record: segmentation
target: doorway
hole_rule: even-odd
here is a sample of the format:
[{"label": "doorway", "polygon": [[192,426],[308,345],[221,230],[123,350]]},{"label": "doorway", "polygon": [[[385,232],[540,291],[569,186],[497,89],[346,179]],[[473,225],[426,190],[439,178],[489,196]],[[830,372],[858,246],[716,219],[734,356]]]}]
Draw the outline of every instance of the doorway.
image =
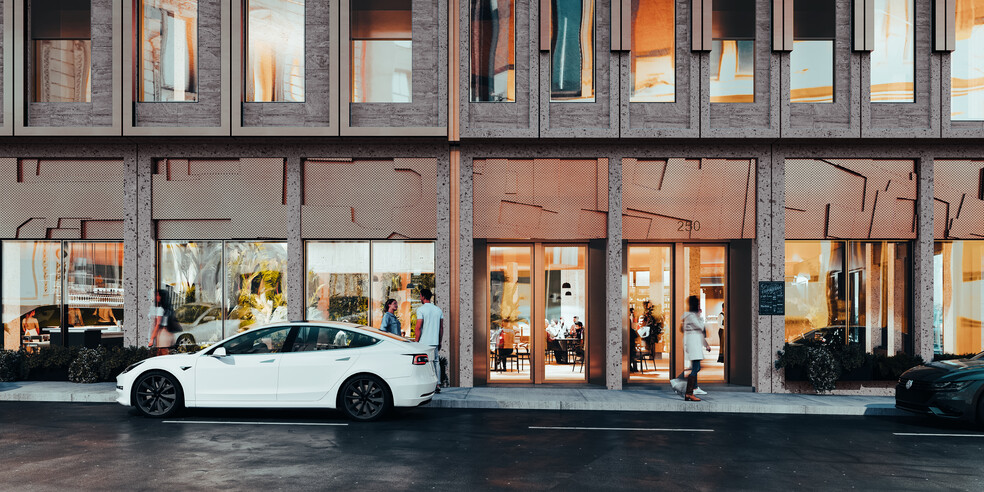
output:
[{"label": "doorway", "polygon": [[482,351],[487,351],[487,382],[494,383],[582,383],[588,380],[589,344],[592,328],[588,320],[588,246],[581,244],[559,244],[534,243],[530,244],[489,244],[486,249],[487,266],[486,291],[488,301]]},{"label": "doorway", "polygon": [[693,295],[698,297],[711,351],[703,355],[700,382],[719,383],[728,382],[728,335],[725,315],[728,298],[728,246],[724,244],[677,244],[629,245],[625,254],[628,285],[625,328],[626,351],[623,366],[627,368],[627,380],[633,383],[666,383],[690,364],[684,358],[682,338],[678,328],[680,319],[686,310],[688,296]]}]

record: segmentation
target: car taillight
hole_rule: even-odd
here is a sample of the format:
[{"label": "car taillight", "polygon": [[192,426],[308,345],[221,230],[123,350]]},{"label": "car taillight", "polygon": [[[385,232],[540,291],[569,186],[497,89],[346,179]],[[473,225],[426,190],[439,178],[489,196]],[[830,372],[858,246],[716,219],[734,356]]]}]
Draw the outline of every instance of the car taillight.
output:
[{"label": "car taillight", "polygon": [[418,354],[412,356],[412,365],[426,365],[429,361],[429,357],[425,354]]}]

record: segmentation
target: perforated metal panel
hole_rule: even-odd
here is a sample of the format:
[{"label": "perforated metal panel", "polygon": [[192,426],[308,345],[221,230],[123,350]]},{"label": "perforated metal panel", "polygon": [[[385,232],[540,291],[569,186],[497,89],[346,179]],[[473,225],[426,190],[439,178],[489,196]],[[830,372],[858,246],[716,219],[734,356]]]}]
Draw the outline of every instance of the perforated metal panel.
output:
[{"label": "perforated metal panel", "polygon": [[623,158],[622,162],[623,182],[623,238],[630,240],[709,239],[732,239],[753,238],[755,234],[755,186],[754,161],[749,159],[643,159]]},{"label": "perforated metal panel", "polygon": [[870,159],[785,159],[785,191],[786,239],[913,239],[916,235],[915,205],[917,193],[917,186],[913,160]]},{"label": "perforated metal panel", "polygon": [[0,225],[0,238],[15,238],[118,239],[123,237],[124,199],[124,164],[122,160],[52,159],[24,159],[6,158],[0,160]]},{"label": "perforated metal panel", "polygon": [[934,160],[934,237],[938,239],[984,239],[984,160]]},{"label": "perforated metal panel", "polygon": [[562,239],[583,239],[602,238],[607,236],[608,190],[608,159],[477,159],[473,161],[474,175],[474,237],[508,239],[517,238]]},{"label": "perforated metal panel", "polygon": [[157,223],[158,239],[287,238],[287,210],[284,193],[285,161],[279,158],[244,158],[240,159],[207,160],[163,159],[157,162],[157,169],[153,177],[153,218]]},{"label": "perforated metal panel", "polygon": [[303,162],[304,192],[302,208],[302,235],[306,238],[436,238],[437,190],[437,160],[433,158],[395,158],[391,159],[308,159]]}]

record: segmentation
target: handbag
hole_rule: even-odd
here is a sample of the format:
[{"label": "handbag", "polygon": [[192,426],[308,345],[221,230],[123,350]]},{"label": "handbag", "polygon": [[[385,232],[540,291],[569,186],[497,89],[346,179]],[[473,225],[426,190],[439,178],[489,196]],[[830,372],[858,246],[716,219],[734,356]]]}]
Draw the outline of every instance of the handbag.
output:
[{"label": "handbag", "polygon": [[167,323],[166,330],[171,333],[179,333],[183,331],[183,327],[173,314],[167,316],[168,321]]}]

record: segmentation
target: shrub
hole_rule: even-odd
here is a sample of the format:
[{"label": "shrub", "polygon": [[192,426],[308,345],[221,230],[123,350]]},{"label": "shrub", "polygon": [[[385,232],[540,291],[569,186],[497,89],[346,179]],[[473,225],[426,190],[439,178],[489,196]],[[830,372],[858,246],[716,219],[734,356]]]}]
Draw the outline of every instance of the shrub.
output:
[{"label": "shrub", "polygon": [[68,368],[68,377],[69,381],[77,383],[94,383],[99,381],[99,371],[105,350],[86,348],[79,348],[77,355]]},{"label": "shrub", "polygon": [[841,368],[839,363],[830,350],[822,346],[808,347],[807,352],[808,362],[807,369],[808,379],[818,393],[822,394],[835,389],[837,381],[841,374]]},{"label": "shrub", "polygon": [[100,348],[104,352],[101,366],[99,368],[99,379],[103,381],[115,381],[115,379],[125,368],[134,363],[154,356],[155,354],[153,349],[146,347],[114,347],[111,349]]},{"label": "shrub", "polygon": [[66,347],[54,345],[56,346],[43,347],[36,352],[28,353],[25,359],[25,366],[27,370],[26,377],[31,377],[38,376],[40,373],[66,371],[78,352],[78,347]]},{"label": "shrub", "polygon": [[874,356],[875,368],[875,377],[878,379],[893,380],[897,379],[907,370],[911,368],[925,363],[921,356],[915,356],[901,353],[893,356],[886,356],[882,355]]},{"label": "shrub", "polygon": [[977,355],[973,353],[967,354],[957,354],[941,353],[939,354],[934,354],[933,360],[936,361],[948,360],[959,359],[967,359]]},{"label": "shrub", "polygon": [[12,350],[0,350],[0,382],[9,382],[19,380],[26,377],[27,369],[24,363],[25,355],[23,350],[14,351]]}]

